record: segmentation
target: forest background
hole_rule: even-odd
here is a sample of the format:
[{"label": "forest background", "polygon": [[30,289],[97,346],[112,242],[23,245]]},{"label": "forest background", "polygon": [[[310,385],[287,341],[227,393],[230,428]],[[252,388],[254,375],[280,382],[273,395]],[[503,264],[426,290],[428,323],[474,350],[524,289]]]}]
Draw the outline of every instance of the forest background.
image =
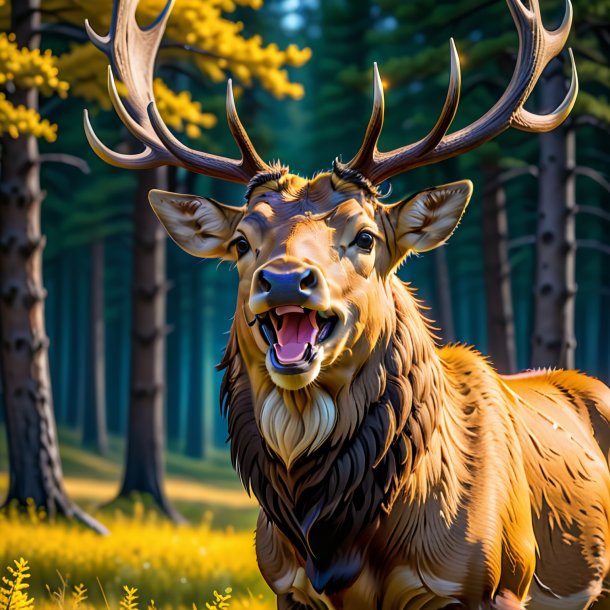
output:
[{"label": "forest background", "polygon": [[[85,105],[101,139],[129,151],[133,144],[109,107],[105,57],[86,40],[84,18],[102,35],[110,24],[111,0],[4,0],[0,2],[0,324],[2,381],[0,392],[0,491],[10,507],[0,518],[0,563],[26,557],[33,571],[32,588],[42,604],[60,600],[45,593],[45,584],[62,586],[55,570],[71,580],[62,604],[68,605],[72,585],[84,582],[94,605],[102,603],[96,577],[111,600],[120,598],[122,585],[137,586],[145,601],[153,597],[161,604],[224,604],[267,607],[271,598],[254,565],[251,534],[256,518],[256,505],[241,491],[230,465],[226,424],[218,406],[221,375],[213,368],[221,358],[234,308],[237,276],[230,265],[190,258],[167,238],[149,209],[145,194],[152,187],[202,194],[235,206],[243,202],[242,188],[178,170],[125,171],[106,166],[89,150],[81,122]],[[419,1],[369,0],[176,0],[157,68],[155,91],[163,117],[193,147],[220,154],[233,155],[234,146],[223,115],[226,77],[234,78],[240,115],[263,158],[280,160],[302,176],[330,168],[334,157],[351,158],[361,142],[372,104],[372,62],[378,62],[386,91],[386,121],[380,147],[387,150],[417,140],[437,121],[448,82],[450,36],[455,39],[463,69],[463,94],[454,129],[471,122],[493,105],[511,79],[518,41],[506,3],[501,0]],[[476,190],[462,224],[447,246],[407,261],[399,275],[416,287],[438,329],[439,343],[458,341],[474,345],[504,373],[540,366],[572,366],[610,382],[610,155],[610,0],[574,0],[573,49],[580,81],[579,97],[571,119],[553,134],[507,133],[474,153],[394,179],[389,202],[436,184],[470,177]],[[527,107],[549,112],[561,101],[569,85],[570,63],[564,55],[547,70]],[[550,29],[558,24],[564,9],[562,1],[542,0],[543,18]],[[139,20],[147,24],[163,9],[160,0],[142,0]],[[18,506],[28,506],[25,518],[17,515]],[[52,525],[55,515],[69,518]]]}]

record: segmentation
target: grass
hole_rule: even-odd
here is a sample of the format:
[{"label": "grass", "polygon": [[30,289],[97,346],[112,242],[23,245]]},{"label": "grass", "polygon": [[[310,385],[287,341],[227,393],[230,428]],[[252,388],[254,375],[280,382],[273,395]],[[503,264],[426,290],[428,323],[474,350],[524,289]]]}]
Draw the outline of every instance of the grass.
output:
[{"label": "grass", "polygon": [[[207,460],[197,460],[167,451],[166,458],[167,477],[166,482],[167,494],[176,507],[187,519],[197,522],[206,514],[212,514],[215,527],[222,528],[230,526],[239,530],[254,529],[258,512],[256,501],[247,496],[231,466],[228,454],[217,454]],[[102,457],[81,447],[78,433],[69,429],[59,429],[60,450],[65,476],[65,483],[69,496],[90,512],[97,512],[99,506],[113,499],[118,492],[123,466],[124,442],[116,437],[110,437],[108,455]],[[4,428],[0,427],[0,498],[4,495],[8,482],[7,472],[3,467],[8,461],[6,450]],[[130,509],[125,502],[118,502],[118,506],[124,510]]]},{"label": "grass", "polygon": [[[100,511],[99,506],[116,496],[122,470],[122,441],[111,438],[109,455],[104,457],[81,449],[77,434],[69,430],[60,430],[60,446],[67,490],[71,497],[108,527],[112,534],[103,538],[77,524],[59,520],[53,523],[32,508],[26,516],[10,510],[0,514],[0,575],[4,566],[15,566],[14,561],[25,557],[31,573],[29,593],[35,598],[34,610],[72,610],[74,586],[83,584],[87,591],[87,598],[78,608],[106,608],[98,580],[108,600],[110,610],[120,610],[125,587],[136,588],[142,610],[147,610],[150,600],[155,600],[155,608],[193,608],[193,603],[200,610],[222,608],[258,610],[269,610],[275,607],[273,596],[260,575],[255,558],[253,532],[258,511],[256,502],[246,495],[232,469],[227,455],[218,455],[207,461],[194,460],[168,452],[166,491],[177,509],[191,521],[189,525],[174,526],[140,503],[133,505],[120,502]],[[5,467],[7,463],[4,430],[0,428],[0,498],[4,495],[8,480]],[[62,586],[62,579],[67,582],[63,605],[48,590],[57,592]],[[230,597],[223,601],[213,595],[227,596],[226,588],[232,588]]]},{"label": "grass", "polygon": [[57,592],[63,588],[69,600],[75,588],[86,589],[89,607],[118,609],[126,587],[135,588],[145,607],[153,599],[157,608],[185,608],[214,606],[214,591],[231,592],[231,608],[253,608],[269,610],[274,606],[273,597],[258,573],[251,534],[243,532],[213,530],[206,521],[196,525],[176,527],[139,507],[135,517],[126,517],[119,514],[107,522],[113,534],[103,537],[73,523],[61,522],[51,524],[33,510],[26,516],[8,513],[0,516],[0,530],[7,535],[0,537],[0,555],[5,565],[14,567],[15,563],[6,557],[27,557],[28,567],[31,571],[28,594],[35,599],[34,608],[44,608],[58,602]]}]

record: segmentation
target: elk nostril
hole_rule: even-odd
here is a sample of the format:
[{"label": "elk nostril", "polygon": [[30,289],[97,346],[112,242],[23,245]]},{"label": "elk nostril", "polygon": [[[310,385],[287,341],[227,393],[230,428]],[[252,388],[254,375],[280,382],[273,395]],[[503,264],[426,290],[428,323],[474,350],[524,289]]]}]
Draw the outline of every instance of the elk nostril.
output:
[{"label": "elk nostril", "polygon": [[301,289],[313,288],[317,283],[317,279],[315,275],[312,270],[307,270],[301,275],[300,286]]},{"label": "elk nostril", "polygon": [[265,276],[265,272],[261,272],[259,276],[259,285],[263,292],[270,292],[272,286],[271,284]]}]

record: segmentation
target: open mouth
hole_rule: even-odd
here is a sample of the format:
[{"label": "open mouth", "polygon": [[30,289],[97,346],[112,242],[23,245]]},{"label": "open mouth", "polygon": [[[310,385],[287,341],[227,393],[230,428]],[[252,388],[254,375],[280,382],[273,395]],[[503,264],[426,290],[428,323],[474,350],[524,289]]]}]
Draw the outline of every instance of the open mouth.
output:
[{"label": "open mouth", "polygon": [[257,317],[261,333],[271,348],[270,357],[272,366],[283,374],[298,374],[308,370],[318,354],[320,345],[329,338],[333,331],[337,321],[337,316],[328,315],[323,312],[291,305],[287,305],[275,308]]}]

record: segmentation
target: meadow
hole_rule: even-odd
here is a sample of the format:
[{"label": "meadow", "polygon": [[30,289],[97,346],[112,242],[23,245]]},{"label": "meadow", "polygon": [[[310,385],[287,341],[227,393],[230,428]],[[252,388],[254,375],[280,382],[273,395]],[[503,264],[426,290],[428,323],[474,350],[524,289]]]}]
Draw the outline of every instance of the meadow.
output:
[{"label": "meadow", "polygon": [[[103,608],[127,610],[154,608],[240,609],[263,610],[276,607],[273,596],[261,577],[256,564],[253,532],[257,511],[256,503],[243,492],[225,454],[201,463],[169,452],[167,490],[175,506],[188,520],[187,524],[175,525],[147,506],[145,497],[131,503],[123,501],[104,505],[116,492],[120,475],[121,442],[112,440],[110,457],[101,457],[81,449],[74,432],[61,431],[61,443],[67,486],[72,498],[89,511],[111,531],[109,536],[100,536],[79,524],[60,520],[52,522],[33,507],[24,515],[10,509],[0,513],[0,572],[3,576],[4,602],[0,592],[0,610],[20,610],[20,603],[15,596],[7,603],[19,560],[27,560],[25,584],[27,597],[21,609],[72,608]],[[0,493],[4,492],[7,481],[6,472],[0,474]],[[0,463],[4,463],[6,447],[0,447]]]}]

